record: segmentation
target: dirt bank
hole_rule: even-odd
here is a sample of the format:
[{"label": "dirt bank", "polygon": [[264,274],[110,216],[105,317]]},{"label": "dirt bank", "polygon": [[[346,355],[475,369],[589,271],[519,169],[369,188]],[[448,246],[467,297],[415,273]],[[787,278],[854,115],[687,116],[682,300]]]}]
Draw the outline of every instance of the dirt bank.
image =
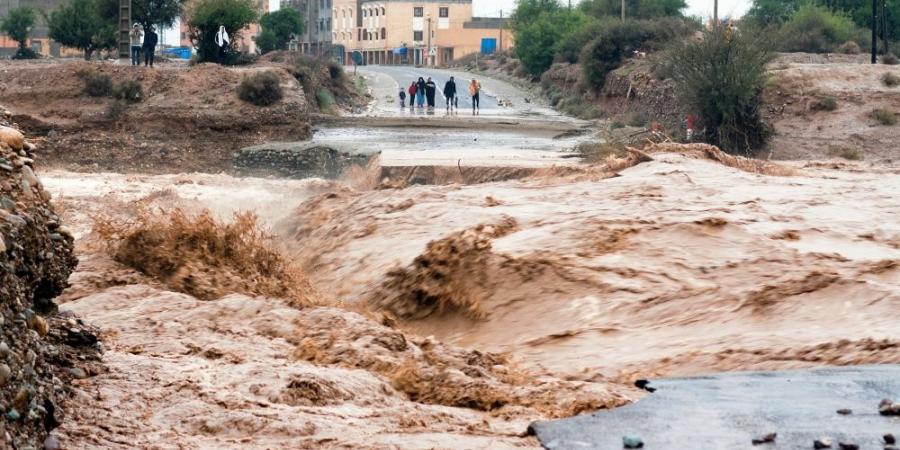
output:
[{"label": "dirt bank", "polygon": [[77,263],[73,253],[73,237],[62,225],[59,217],[49,201],[51,196],[36,176],[34,169],[34,144],[26,141],[20,132],[7,126],[9,117],[0,106],[0,415],[0,448],[59,448],[52,439],[45,443],[46,435],[69,416],[70,383],[74,379],[83,378],[95,370],[98,357],[97,339],[91,330],[72,318],[58,316],[54,299],[67,285],[67,279]]},{"label": "dirt bank", "polygon": [[[236,68],[227,68],[212,64],[190,66],[174,63],[162,64],[153,69],[108,63],[88,63],[75,61],[0,62],[0,100],[14,113],[13,120],[38,141],[42,154],[41,164],[47,167],[65,167],[71,170],[94,171],[110,170],[147,173],[208,172],[231,171],[233,153],[241,148],[271,141],[296,141],[310,139],[310,115],[319,113],[318,101],[304,92],[297,66],[287,63],[264,63]],[[273,71],[280,77],[284,98],[272,106],[260,107],[240,100],[235,92],[244,75],[260,71]],[[93,97],[85,94],[85,76],[109,76],[113,87],[127,81],[136,81],[143,87],[141,101],[134,103],[117,102],[109,96]],[[338,109],[355,100],[355,95],[345,90],[332,95],[341,101],[329,107]],[[352,85],[348,79],[341,78],[341,84]]]}]

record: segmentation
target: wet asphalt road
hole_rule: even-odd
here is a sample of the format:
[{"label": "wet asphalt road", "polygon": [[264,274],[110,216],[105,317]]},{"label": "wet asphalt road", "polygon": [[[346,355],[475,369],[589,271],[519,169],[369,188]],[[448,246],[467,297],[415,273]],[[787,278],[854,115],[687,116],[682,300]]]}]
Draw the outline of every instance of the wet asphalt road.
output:
[{"label": "wet asphalt road", "polygon": [[[556,421],[535,422],[531,427],[544,447],[552,450],[573,449],[619,450],[623,448],[623,435],[637,435],[643,439],[644,449],[715,450],[746,449],[772,450],[793,449],[812,449],[814,440],[827,435],[835,441],[832,448],[839,449],[838,442],[858,444],[860,449],[883,449],[882,436],[889,432],[900,438],[900,417],[887,417],[879,415],[878,404],[884,397],[900,402],[900,365],[884,365],[817,369],[798,371],[721,374],[704,377],[655,381],[649,385],[659,389],[636,403],[617,409]],[[774,432],[778,435],[775,443],[753,446],[750,440]],[[854,412],[849,415],[840,415],[835,411],[847,408]]]},{"label": "wet asphalt road", "polygon": [[[464,111],[472,109],[472,100],[468,91],[468,86],[472,79],[472,75],[453,73],[438,69],[418,68],[410,66],[366,66],[360,70],[382,73],[392,78],[398,85],[397,93],[401,85],[405,91],[413,81],[417,81],[419,77],[426,79],[431,76],[437,86],[436,102],[436,108],[446,109],[446,99],[443,93],[444,86],[451,76],[455,76],[459,101],[459,109]],[[488,91],[482,92],[480,99],[480,109],[495,109],[499,107],[497,98]],[[399,104],[399,97],[396,102]],[[407,105],[409,100],[407,97]]]}]

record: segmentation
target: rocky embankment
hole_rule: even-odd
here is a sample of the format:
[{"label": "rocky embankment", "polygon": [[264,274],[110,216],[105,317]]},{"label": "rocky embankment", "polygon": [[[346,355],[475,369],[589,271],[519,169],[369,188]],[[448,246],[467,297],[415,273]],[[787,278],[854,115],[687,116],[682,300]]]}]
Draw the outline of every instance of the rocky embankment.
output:
[{"label": "rocky embankment", "polygon": [[84,378],[95,369],[85,366],[85,361],[96,361],[97,339],[91,331],[75,318],[57,316],[53,298],[61,293],[77,263],[73,250],[73,237],[63,228],[50,202],[50,195],[33,171],[35,146],[24,139],[22,134],[8,123],[9,113],[0,109],[0,230],[0,411],[4,417],[0,421],[0,449],[60,448],[58,442],[46,436],[63,418],[69,382],[74,378]]},{"label": "rocky embankment", "polygon": [[348,148],[343,149],[312,142],[280,143],[276,142],[245,148],[235,154],[234,165],[237,172],[243,176],[256,176],[277,175],[282,177],[299,179],[314,178],[336,179],[346,170],[353,166],[366,166],[375,153],[361,151]]}]

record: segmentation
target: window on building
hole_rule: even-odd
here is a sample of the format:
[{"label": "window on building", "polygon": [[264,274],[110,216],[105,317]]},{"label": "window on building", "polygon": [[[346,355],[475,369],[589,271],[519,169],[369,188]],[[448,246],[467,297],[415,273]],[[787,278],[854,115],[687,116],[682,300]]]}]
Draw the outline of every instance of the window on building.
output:
[{"label": "window on building", "polygon": [[362,40],[362,31],[360,30],[358,30],[358,33],[357,40]]},{"label": "window on building", "polygon": [[442,18],[448,18],[449,16],[449,7],[440,7],[439,10],[439,17]]},{"label": "window on building", "polygon": [[384,40],[386,39],[386,28],[381,28],[381,39]]},{"label": "window on building", "polygon": [[383,6],[381,9],[381,14],[382,16],[386,15],[385,10],[385,9]]},{"label": "window on building", "polygon": [[332,29],[332,20],[331,18],[327,18],[326,21],[326,26],[328,31],[331,31]]},{"label": "window on building", "polygon": [[419,42],[424,40],[423,37],[423,31],[414,31],[414,41],[415,41]]},{"label": "window on building", "polygon": [[414,17],[424,17],[424,8],[422,7],[414,7]]}]

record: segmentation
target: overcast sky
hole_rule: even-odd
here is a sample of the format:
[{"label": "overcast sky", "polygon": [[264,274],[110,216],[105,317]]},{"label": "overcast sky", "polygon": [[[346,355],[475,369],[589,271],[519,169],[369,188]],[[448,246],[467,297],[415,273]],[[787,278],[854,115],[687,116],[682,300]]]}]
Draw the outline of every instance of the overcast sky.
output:
[{"label": "overcast sky", "polygon": [[[475,16],[498,16],[501,8],[505,15],[514,9],[515,5],[515,0],[473,0],[475,12]],[[719,8],[721,16],[741,16],[750,6],[753,0],[719,0]],[[712,14],[714,0],[686,0],[689,6],[686,13],[690,15],[711,16]],[[568,0],[560,0],[565,3]],[[573,0],[573,3],[577,3],[577,0]]]}]

